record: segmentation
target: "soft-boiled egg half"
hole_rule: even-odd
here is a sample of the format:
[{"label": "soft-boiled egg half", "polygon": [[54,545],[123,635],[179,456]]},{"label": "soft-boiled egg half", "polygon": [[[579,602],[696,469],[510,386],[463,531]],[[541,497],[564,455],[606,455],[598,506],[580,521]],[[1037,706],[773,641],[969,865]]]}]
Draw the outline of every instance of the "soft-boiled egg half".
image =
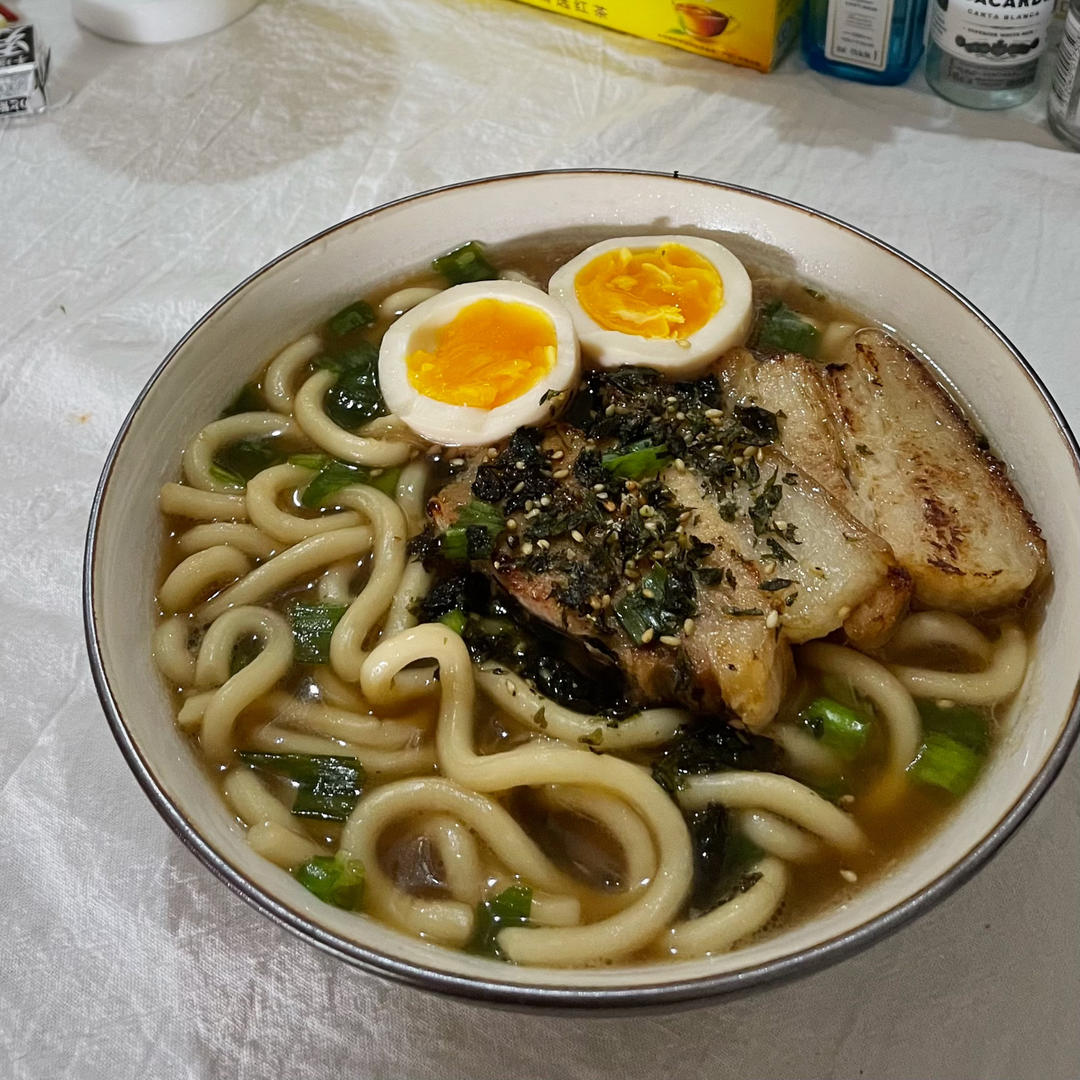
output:
[{"label": "soft-boiled egg half", "polygon": [[580,368],[578,343],[569,311],[542,290],[520,282],[495,280],[456,285],[413,307],[387,329],[379,348],[379,386],[387,406],[418,434],[435,443],[470,446],[493,442],[509,435],[521,426],[535,424],[551,416],[565,400],[554,396],[576,384]]},{"label": "soft-boiled egg half", "polygon": [[570,310],[585,359],[602,368],[636,365],[654,368],[673,378],[687,378],[701,373],[716,357],[747,340],[753,318],[751,281],[743,265],[727,248],[711,240],[690,235],[620,237],[593,244],[557,270],[551,277],[548,292]]}]

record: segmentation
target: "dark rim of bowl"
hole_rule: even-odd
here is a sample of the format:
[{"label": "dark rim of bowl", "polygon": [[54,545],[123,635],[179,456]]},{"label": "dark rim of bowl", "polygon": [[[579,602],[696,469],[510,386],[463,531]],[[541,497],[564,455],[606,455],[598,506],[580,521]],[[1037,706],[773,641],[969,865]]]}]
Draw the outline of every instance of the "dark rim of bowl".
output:
[{"label": "dark rim of bowl", "polygon": [[661,177],[733,191],[784,206],[825,221],[874,244],[934,281],[1002,342],[1040,396],[1072,458],[1072,464],[1080,481],[1080,448],[1064,416],[1039,376],[1005,335],[985,315],[953,287],[918,262],[874,236],[839,219],[793,201],[739,185],[678,173],[597,168],[548,170],[507,174],[446,185],[385,203],[344,220],[299,243],[254,272],[211,307],[169,352],[137,397],[109,451],[92,503],[85,549],[83,579],[83,616],[92,675],[109,725],[125,759],[154,806],[184,844],[237,894],[278,924],[333,955],[363,969],[424,989],[511,1006],[616,1009],[697,1001],[812,972],[836,962],[886,936],[953,892],[989,860],[1025,819],[1059,773],[1080,731],[1080,683],[1074,688],[1069,717],[1063,731],[1032,782],[981,841],[946,872],[892,908],[857,927],[807,949],[744,970],[626,988],[584,988],[530,985],[468,977],[405,961],[344,939],[311,922],[305,915],[274,898],[225,859],[199,834],[160,784],[126,726],[115,701],[102,660],[94,617],[94,581],[95,547],[101,508],[118,453],[140,406],[161,373],[190,338],[227,303],[266,272],[301,249],[386,209],[458,189],[543,176],[586,176],[605,175]]}]

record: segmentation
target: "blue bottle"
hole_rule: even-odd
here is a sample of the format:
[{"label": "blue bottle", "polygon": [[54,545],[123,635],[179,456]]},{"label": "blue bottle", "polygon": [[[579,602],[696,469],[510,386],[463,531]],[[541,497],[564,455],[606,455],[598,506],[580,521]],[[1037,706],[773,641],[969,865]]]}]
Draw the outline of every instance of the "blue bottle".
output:
[{"label": "blue bottle", "polygon": [[805,58],[813,69],[834,76],[875,84],[892,85],[904,82],[912,72],[923,50],[927,0],[807,0],[804,15],[802,41]]}]

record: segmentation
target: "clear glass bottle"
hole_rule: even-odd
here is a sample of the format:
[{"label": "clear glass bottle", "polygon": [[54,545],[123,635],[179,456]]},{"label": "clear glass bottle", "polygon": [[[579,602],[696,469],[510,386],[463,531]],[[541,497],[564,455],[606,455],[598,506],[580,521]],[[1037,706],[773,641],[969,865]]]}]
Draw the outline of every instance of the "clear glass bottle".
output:
[{"label": "clear glass bottle", "polygon": [[1080,0],[1071,0],[1056,61],[1049,96],[1048,117],[1051,128],[1061,139],[1080,151]]},{"label": "clear glass bottle", "polygon": [[927,0],[807,0],[803,23],[802,46],[807,63],[815,70],[831,75],[870,83],[890,85],[901,83],[909,77],[922,54]]},{"label": "clear glass bottle", "polygon": [[926,66],[926,80],[939,95],[966,107],[985,109],[1009,108],[1026,102],[1036,91],[1039,58],[1045,49],[1056,0],[1028,0],[1024,2],[991,4],[984,0],[932,0]]}]

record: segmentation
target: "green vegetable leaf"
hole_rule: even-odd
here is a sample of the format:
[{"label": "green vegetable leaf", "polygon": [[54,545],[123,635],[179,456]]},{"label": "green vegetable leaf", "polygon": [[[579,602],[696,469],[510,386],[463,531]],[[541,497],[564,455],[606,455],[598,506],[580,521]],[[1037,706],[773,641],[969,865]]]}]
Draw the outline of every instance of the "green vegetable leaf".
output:
[{"label": "green vegetable leaf", "polygon": [[687,776],[729,769],[775,772],[779,763],[776,746],[771,740],[732,728],[722,717],[707,717],[682,729],[653,763],[652,774],[657,783],[670,793],[674,793]]},{"label": "green vegetable leaf", "polygon": [[271,437],[241,439],[222,447],[214,456],[210,470],[215,479],[241,487],[260,472],[286,460],[278,439]]},{"label": "green vegetable leaf", "polygon": [[461,508],[454,524],[443,533],[439,541],[439,549],[444,558],[457,561],[489,558],[493,552],[495,540],[505,527],[505,516],[499,508],[482,500],[474,499]]},{"label": "green vegetable leaf", "polygon": [[292,809],[293,815],[332,821],[345,821],[353,809],[362,791],[365,773],[356,758],[350,756],[266,753],[245,751],[238,754],[242,761],[259,769],[290,780],[297,785],[295,800]]},{"label": "green vegetable leaf", "polygon": [[438,620],[459,635],[463,635],[466,625],[466,615],[461,609],[456,609],[442,615]]},{"label": "green vegetable leaf", "polygon": [[490,900],[481,901],[477,906],[473,933],[466,947],[471,952],[496,958],[504,958],[497,944],[497,934],[508,926],[528,926],[532,900],[532,889],[526,886],[511,885]]},{"label": "green vegetable leaf", "polygon": [[691,910],[702,913],[712,910],[752,884],[758,877],[748,877],[749,868],[762,856],[761,850],[732,825],[729,815],[722,806],[714,805],[687,814],[694,854],[694,874],[690,900]]},{"label": "green vegetable leaf", "polygon": [[378,382],[378,348],[369,342],[360,342],[351,348],[322,355],[316,362],[317,366],[337,373],[338,378],[326,393],[324,406],[328,416],[339,426],[346,430],[355,430],[370,420],[387,413]]},{"label": "green vegetable leaf", "polygon": [[781,352],[793,352],[812,358],[817,355],[820,347],[820,333],[814,325],[806,321],[796,312],[779,300],[774,300],[764,306],[759,317],[754,344],[760,349]]},{"label": "green vegetable leaf", "polygon": [[294,641],[294,657],[297,662],[311,664],[328,664],[331,638],[337,624],[348,609],[348,605],[324,604],[309,604],[302,601],[294,601],[288,609]]},{"label": "green vegetable leaf", "polygon": [[373,487],[392,497],[395,493],[401,470],[396,467],[379,469],[355,465],[335,459],[324,458],[319,472],[304,489],[300,500],[302,505],[308,508],[322,507],[330,501],[330,497],[343,488],[355,484],[365,484]]},{"label": "green vegetable leaf", "polygon": [[375,323],[375,313],[371,305],[364,301],[360,300],[346,307],[333,316],[327,323],[327,328],[330,334],[335,337],[341,337],[356,330],[369,327]]},{"label": "green vegetable leaf", "polygon": [[907,770],[912,778],[924,784],[940,787],[958,797],[964,794],[972,787],[982,767],[983,758],[969,747],[946,735],[936,732],[928,732],[918,754]]},{"label": "green vegetable leaf", "polygon": [[842,760],[851,761],[865,748],[871,728],[871,722],[869,718],[831,698],[819,696],[800,712],[799,719],[823,744],[835,752]]},{"label": "green vegetable leaf", "polygon": [[655,564],[641,580],[639,589],[623,594],[614,605],[615,613],[623,628],[636,644],[643,644],[643,636],[651,629],[654,638],[660,635],[672,634],[680,630],[685,618],[694,614],[695,600],[682,590],[663,566]]},{"label": "green vegetable leaf", "polygon": [[477,241],[471,241],[433,260],[432,267],[436,272],[441,274],[453,285],[471,282],[496,279],[500,275],[487,258],[483,247]]},{"label": "green vegetable leaf", "polygon": [[364,865],[358,860],[344,858],[339,854],[335,856],[315,856],[294,870],[294,877],[319,899],[326,903],[351,911],[360,910],[364,892]]},{"label": "green vegetable leaf", "polygon": [[623,451],[603,453],[601,462],[604,469],[613,476],[622,479],[639,480],[656,475],[671,461],[672,457],[665,444],[653,445],[645,439],[632,444]]}]

